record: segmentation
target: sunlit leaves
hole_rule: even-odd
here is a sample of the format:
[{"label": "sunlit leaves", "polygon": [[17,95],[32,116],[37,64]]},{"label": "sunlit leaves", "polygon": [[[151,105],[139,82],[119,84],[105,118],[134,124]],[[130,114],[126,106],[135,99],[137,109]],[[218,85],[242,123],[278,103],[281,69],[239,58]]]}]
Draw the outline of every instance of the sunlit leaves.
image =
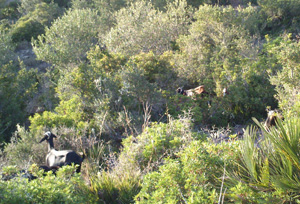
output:
[{"label": "sunlit leaves", "polygon": [[45,34],[38,37],[38,39],[33,42],[33,48],[36,54],[38,59],[42,60],[55,65],[62,65],[70,63],[75,63],[85,59],[86,55],[86,52],[98,42],[98,37],[97,39],[98,32],[101,32],[101,26],[97,12],[93,10],[89,9],[75,9],[67,11],[65,15],[55,21],[50,28],[46,28]]}]

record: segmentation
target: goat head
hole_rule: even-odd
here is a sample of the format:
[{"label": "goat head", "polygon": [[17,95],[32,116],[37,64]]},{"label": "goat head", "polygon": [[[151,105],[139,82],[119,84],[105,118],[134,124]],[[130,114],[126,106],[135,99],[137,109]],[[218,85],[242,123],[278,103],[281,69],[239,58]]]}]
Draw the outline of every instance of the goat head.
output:
[{"label": "goat head", "polygon": [[56,136],[52,133],[49,131],[45,133],[44,136],[40,141],[40,143],[41,143],[46,140],[48,141],[54,138],[57,138],[57,136]]}]

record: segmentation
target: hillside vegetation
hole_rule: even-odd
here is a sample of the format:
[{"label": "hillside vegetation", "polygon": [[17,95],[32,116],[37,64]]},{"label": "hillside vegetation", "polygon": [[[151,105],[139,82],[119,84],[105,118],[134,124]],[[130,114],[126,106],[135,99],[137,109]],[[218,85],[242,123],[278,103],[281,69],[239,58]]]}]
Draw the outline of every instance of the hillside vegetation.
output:
[{"label": "hillside vegetation", "polygon": [[[2,175],[0,182],[0,203],[299,203],[300,181],[300,41],[300,1],[292,0],[109,0],[30,0],[12,1],[0,0],[0,171]],[[57,150],[71,149],[86,156],[79,174],[73,173],[75,166],[67,166],[58,170],[56,174],[42,172],[37,166],[45,165],[46,145],[39,142],[47,130],[58,136],[54,143]],[[276,127],[266,128],[263,123],[270,109],[277,109],[284,119],[278,121]],[[190,97],[176,92],[179,87],[186,90],[195,88],[203,84],[207,94]],[[30,181],[26,178],[18,177],[7,181],[6,176],[15,175],[25,169],[38,179]],[[229,93],[223,94],[224,88]]]}]

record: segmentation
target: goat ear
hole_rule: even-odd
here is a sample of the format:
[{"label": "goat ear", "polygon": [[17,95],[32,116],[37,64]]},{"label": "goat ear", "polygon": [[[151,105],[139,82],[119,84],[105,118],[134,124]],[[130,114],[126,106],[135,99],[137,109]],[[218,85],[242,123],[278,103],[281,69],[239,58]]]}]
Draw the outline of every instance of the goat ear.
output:
[{"label": "goat ear", "polygon": [[45,139],[46,141],[47,136],[45,136],[45,137],[41,139],[39,143],[42,143]]}]

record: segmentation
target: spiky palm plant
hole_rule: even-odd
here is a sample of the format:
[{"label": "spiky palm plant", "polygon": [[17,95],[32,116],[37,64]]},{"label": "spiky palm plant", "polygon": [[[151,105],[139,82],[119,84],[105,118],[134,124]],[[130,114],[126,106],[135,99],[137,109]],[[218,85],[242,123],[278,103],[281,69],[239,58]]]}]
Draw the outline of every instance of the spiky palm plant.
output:
[{"label": "spiky palm plant", "polygon": [[240,147],[241,154],[240,159],[237,164],[238,168],[233,175],[235,179],[245,182],[250,186],[256,189],[264,190],[268,188],[270,184],[269,157],[269,153],[266,148],[271,144],[267,142],[269,141],[264,141],[258,133],[258,129],[252,126],[248,126],[246,130],[244,135],[244,139]]},{"label": "spiky palm plant", "polygon": [[239,168],[232,174],[233,178],[247,184],[254,189],[266,191],[275,191],[279,189],[287,194],[291,198],[296,198],[300,191],[300,119],[296,118],[284,122],[278,120],[275,127],[267,128],[254,118],[253,119],[259,128],[251,126],[246,129],[244,140],[241,144],[241,154],[240,161],[238,164]]}]

